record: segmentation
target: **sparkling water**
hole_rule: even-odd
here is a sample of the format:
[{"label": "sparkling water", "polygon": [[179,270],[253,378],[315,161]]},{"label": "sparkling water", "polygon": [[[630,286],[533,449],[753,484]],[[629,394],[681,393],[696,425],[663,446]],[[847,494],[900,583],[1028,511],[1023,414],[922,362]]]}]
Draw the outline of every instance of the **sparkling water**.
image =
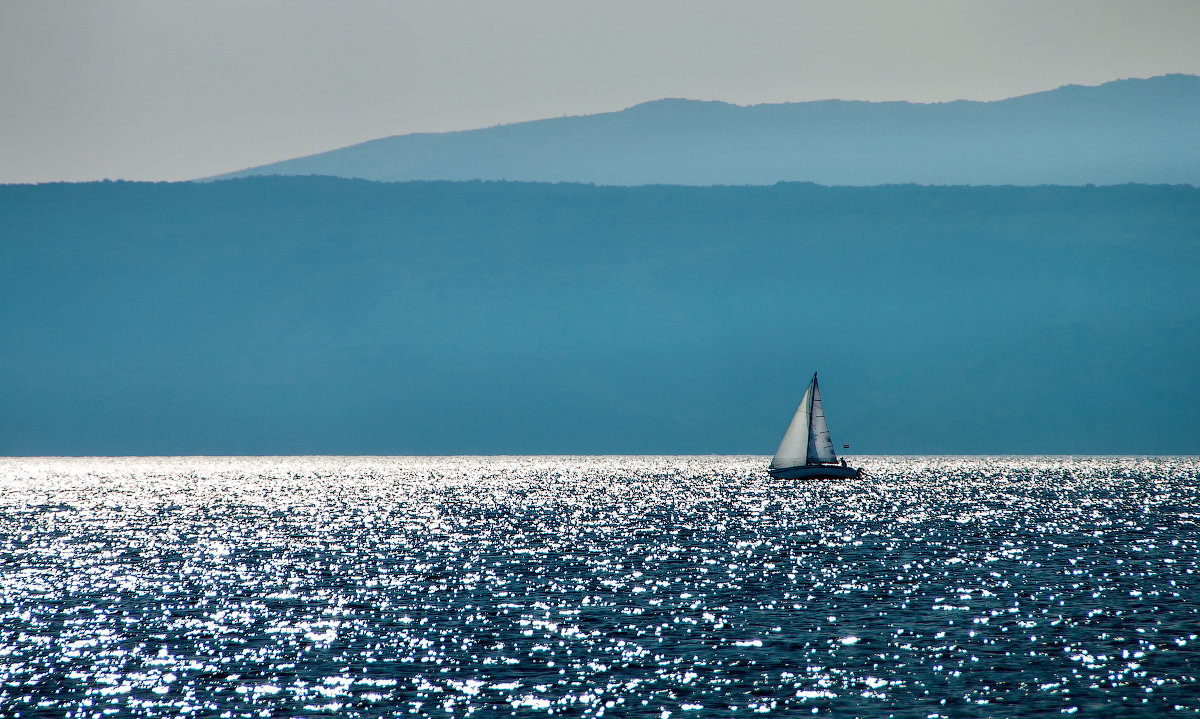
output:
[{"label": "sparkling water", "polygon": [[866,457],[864,481],[771,480],[763,457],[178,458],[0,459],[0,715],[17,717],[192,716],[468,716],[695,717],[752,713],[882,717],[1125,716],[1200,712],[1200,458]]}]

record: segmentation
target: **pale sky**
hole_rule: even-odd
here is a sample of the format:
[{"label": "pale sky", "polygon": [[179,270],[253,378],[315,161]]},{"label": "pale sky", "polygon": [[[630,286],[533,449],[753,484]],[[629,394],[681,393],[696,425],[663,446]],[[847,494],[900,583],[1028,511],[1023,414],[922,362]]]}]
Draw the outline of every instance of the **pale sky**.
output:
[{"label": "pale sky", "polygon": [[879,0],[774,0],[726,2],[699,0],[430,0],[342,0],[322,3],[309,0],[0,0],[0,183],[103,179],[178,180],[211,175],[399,134],[467,129],[540,118],[611,111],[664,96],[719,100],[741,104],[829,99],[935,101],[1000,99],[1072,83],[1090,85],[1121,78],[1200,72],[1200,0]]}]

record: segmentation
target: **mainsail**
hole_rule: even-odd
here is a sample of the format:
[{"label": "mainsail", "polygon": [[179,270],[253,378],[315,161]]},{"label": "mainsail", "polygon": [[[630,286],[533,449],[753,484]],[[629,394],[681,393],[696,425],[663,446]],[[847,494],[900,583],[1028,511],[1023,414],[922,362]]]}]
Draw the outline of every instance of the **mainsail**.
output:
[{"label": "mainsail", "polygon": [[813,378],[791,421],[771,464],[771,468],[781,468],[828,463],[836,463],[837,459],[821,403],[816,374]]}]

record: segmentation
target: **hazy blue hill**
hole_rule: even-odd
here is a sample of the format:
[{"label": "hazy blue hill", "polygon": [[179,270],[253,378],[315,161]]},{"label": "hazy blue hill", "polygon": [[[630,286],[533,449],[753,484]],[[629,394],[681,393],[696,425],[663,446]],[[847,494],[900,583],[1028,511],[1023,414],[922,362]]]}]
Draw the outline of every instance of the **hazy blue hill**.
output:
[{"label": "hazy blue hill", "polygon": [[156,453],[772,452],[813,368],[820,370],[835,439],[863,452],[1200,452],[1200,190],[1181,186],[832,188],[800,183],[761,187],[614,187],[505,183],[377,183],[326,178],[253,178],[201,184],[106,183],[0,187],[0,454]]},{"label": "hazy blue hill", "polygon": [[772,184],[778,181],[809,181],[832,185],[919,184],[1115,184],[1132,182],[1200,185],[1200,76],[1172,75],[1117,81],[1094,87],[1071,86],[996,102],[957,102],[934,104],[849,102],[836,100],[742,107],[716,102],[662,100],[611,113],[535,121],[462,132],[396,136],[225,175],[324,175],[382,180],[460,180],[485,179],[634,185],[647,184]]}]

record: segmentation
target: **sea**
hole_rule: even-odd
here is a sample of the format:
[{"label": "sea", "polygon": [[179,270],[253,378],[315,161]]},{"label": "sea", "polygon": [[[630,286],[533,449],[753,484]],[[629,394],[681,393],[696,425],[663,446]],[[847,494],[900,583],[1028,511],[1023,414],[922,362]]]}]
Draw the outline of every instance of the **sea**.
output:
[{"label": "sea", "polygon": [[208,457],[0,459],[0,717],[456,717],[531,716],[680,718],[746,715],[937,718],[941,717],[1174,716],[1200,714],[1200,457],[855,457],[868,476],[856,481],[771,480],[763,456],[510,457]]}]

